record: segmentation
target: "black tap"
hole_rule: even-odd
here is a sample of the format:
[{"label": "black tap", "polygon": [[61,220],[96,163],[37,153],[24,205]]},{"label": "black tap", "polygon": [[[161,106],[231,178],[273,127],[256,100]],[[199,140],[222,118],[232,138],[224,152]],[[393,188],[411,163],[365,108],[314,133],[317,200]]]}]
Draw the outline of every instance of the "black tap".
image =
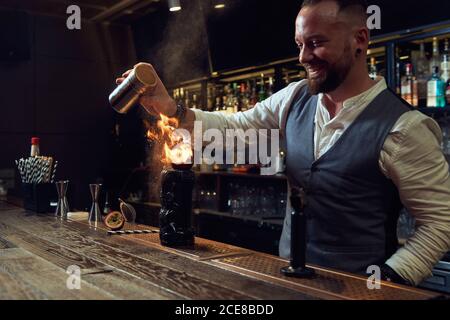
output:
[{"label": "black tap", "polygon": [[305,263],[306,249],[306,217],[304,212],[304,208],[306,200],[304,190],[296,187],[292,187],[290,199],[292,209],[291,218],[291,235],[290,254],[291,256],[290,261],[290,265],[280,269],[281,273],[289,277],[308,278],[312,277],[316,274],[313,269],[306,267]]}]

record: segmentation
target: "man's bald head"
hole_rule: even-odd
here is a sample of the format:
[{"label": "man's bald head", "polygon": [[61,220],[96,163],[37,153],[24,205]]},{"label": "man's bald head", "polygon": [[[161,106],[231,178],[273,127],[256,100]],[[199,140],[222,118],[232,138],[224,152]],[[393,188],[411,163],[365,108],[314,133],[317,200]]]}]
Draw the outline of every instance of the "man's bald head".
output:
[{"label": "man's bald head", "polygon": [[310,91],[314,94],[318,92],[331,92],[340,86],[355,69],[359,73],[367,73],[366,62],[366,53],[369,41],[369,31],[366,25],[367,15],[364,0],[305,0],[296,20],[295,27],[295,40],[299,48],[299,62],[307,69]]},{"label": "man's bald head", "polygon": [[340,18],[349,24],[353,27],[362,27],[366,25],[367,17],[367,2],[364,0],[304,0],[302,5],[302,9],[309,7],[311,7],[329,2],[336,3],[336,18]]}]

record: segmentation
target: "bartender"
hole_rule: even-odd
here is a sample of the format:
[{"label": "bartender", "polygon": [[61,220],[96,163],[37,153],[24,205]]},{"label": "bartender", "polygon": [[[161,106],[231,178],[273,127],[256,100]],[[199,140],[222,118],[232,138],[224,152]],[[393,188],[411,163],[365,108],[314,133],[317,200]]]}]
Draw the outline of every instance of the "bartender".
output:
[{"label": "bartender", "polygon": [[[431,274],[433,267],[450,248],[450,185],[449,166],[440,148],[442,133],[435,121],[412,108],[388,89],[384,78],[369,79],[366,62],[369,37],[365,0],[305,0],[295,22],[295,40],[299,49],[299,62],[307,69],[308,79],[291,84],[249,110],[230,115],[186,109],[171,98],[159,78],[155,90],[141,98],[141,103],[150,113],[178,117],[183,128],[192,129],[195,120],[202,121],[203,129],[216,128],[224,131],[228,128],[281,129],[286,145],[286,171],[290,184],[305,188],[308,201],[305,209],[308,219],[308,242],[306,256],[308,263],[351,272],[365,274],[367,266],[376,265],[380,267],[383,279],[405,284],[416,285]],[[416,233],[399,249],[396,229],[399,212],[403,206],[415,217]],[[290,214],[285,217],[279,249],[280,256],[288,258],[290,254]],[[116,80],[120,84],[129,74],[130,70]]]}]

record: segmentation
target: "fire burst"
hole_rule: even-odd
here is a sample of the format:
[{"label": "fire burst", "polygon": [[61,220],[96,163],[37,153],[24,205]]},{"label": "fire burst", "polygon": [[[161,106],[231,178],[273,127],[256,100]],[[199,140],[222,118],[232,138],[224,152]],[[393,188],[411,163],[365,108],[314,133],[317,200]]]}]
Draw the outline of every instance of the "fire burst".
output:
[{"label": "fire burst", "polygon": [[168,117],[160,113],[160,118],[157,122],[157,130],[155,131],[147,130],[147,139],[164,143],[161,160],[164,165],[175,164],[188,164],[192,163],[192,151],[190,134],[185,130],[178,129],[179,123],[177,119]]}]

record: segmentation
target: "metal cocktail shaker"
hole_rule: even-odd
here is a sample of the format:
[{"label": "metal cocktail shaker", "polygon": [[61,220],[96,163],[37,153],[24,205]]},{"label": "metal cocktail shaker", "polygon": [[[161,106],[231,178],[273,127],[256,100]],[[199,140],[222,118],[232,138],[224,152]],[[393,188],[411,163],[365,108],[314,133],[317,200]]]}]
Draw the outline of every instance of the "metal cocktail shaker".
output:
[{"label": "metal cocktail shaker", "polygon": [[111,105],[118,113],[125,114],[136,104],[141,96],[148,90],[155,86],[157,81],[153,69],[149,64],[143,63],[138,63],[133,69],[126,79],[109,95],[109,101]]}]

